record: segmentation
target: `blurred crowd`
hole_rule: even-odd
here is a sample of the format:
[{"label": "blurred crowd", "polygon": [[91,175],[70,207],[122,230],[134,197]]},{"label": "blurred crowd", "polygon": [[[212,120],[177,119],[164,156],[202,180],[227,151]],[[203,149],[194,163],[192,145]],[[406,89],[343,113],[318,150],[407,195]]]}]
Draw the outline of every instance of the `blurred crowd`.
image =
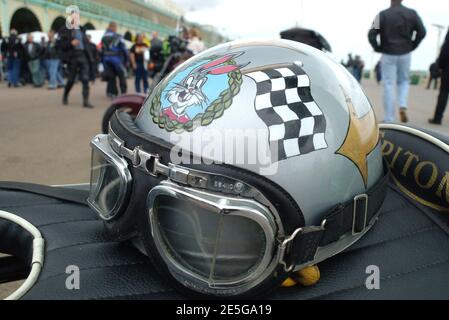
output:
[{"label": "blurred crowd", "polygon": [[[70,91],[76,82],[82,83],[83,107],[92,108],[89,99],[89,85],[99,77],[107,82],[106,95],[111,98],[127,93],[127,78],[133,76],[135,91],[146,93],[150,91],[152,85],[156,83],[179,63],[204,50],[205,46],[197,29],[182,28],[177,35],[173,35],[161,40],[157,32],[153,32],[148,39],[145,34],[139,34],[128,44],[119,32],[116,22],[110,22],[99,43],[94,43],[83,28],[70,28],[64,27],[56,34],[50,30],[48,36],[37,41],[30,33],[23,43],[16,30],[12,30],[9,38],[1,39],[0,80],[4,79],[4,71],[6,71],[9,88],[30,84],[42,88],[46,82],[48,89],[64,88],[62,99],[63,106],[68,104]],[[374,51],[382,55],[375,68],[377,83],[382,82],[384,94],[384,122],[395,122],[398,114],[401,122],[408,123],[408,100],[410,88],[410,76],[412,57],[412,52],[416,50],[426,35],[426,29],[418,12],[403,5],[401,0],[391,0],[391,5],[377,15],[368,34],[368,40]],[[433,83],[434,90],[438,87],[438,79],[441,78],[440,91],[434,117],[428,120],[433,124],[441,124],[449,96],[449,32],[439,56],[429,69],[430,76],[427,86],[429,90]],[[342,63],[357,80],[361,83],[364,73],[365,64],[360,55],[349,54],[347,61]],[[330,50],[330,46],[321,37],[324,42],[321,49]],[[298,34],[298,28],[293,28],[293,32]]]},{"label": "blurred crowd", "polygon": [[354,77],[359,82],[361,82],[363,77],[363,71],[365,67],[365,63],[362,59],[360,55],[355,55],[355,57],[350,53],[349,52],[347,62],[342,62],[342,63]]},{"label": "blurred crowd", "polygon": [[136,34],[132,42],[126,41],[118,31],[117,23],[111,21],[99,43],[94,43],[91,36],[82,28],[76,29],[68,29],[64,27],[56,33],[52,31],[48,31],[48,37],[43,37],[37,41],[31,32],[26,37],[26,41],[22,41],[16,30],[11,28],[9,37],[0,40],[1,44],[0,67],[0,81],[7,80],[8,86],[12,88],[21,86],[32,85],[37,88],[46,86],[50,90],[64,88],[62,101],[64,105],[68,104],[69,94],[74,84],[80,82],[82,86],[83,102],[84,107],[92,108],[89,99],[89,85],[95,82],[97,78],[107,82],[106,95],[111,98],[127,93],[127,78],[134,77],[135,92],[147,93],[155,77],[161,78],[161,72],[168,72],[179,62],[206,49],[199,32],[196,28],[188,29],[183,27],[178,35],[174,35],[162,40],[157,32],[152,32],[149,39],[145,34]]}]

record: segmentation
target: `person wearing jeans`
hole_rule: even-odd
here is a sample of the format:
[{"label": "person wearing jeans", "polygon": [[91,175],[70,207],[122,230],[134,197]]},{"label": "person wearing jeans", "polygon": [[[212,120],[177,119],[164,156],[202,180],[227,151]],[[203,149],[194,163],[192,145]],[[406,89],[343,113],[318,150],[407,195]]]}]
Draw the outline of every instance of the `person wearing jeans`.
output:
[{"label": "person wearing jeans", "polygon": [[[400,112],[400,118],[401,122],[408,122],[407,110],[408,106],[409,80],[409,76],[411,64],[411,52],[417,48],[426,35],[426,30],[421,19],[415,10],[410,9],[402,5],[402,0],[391,0],[391,7],[381,12],[376,18],[368,35],[369,41],[375,51],[382,53],[381,63],[382,77],[384,88],[384,121],[388,123],[396,121],[396,102],[399,102]],[[380,44],[377,38],[380,36]]]},{"label": "person wearing jeans", "polygon": [[21,64],[21,59],[13,57],[9,57],[7,60],[8,80],[9,87],[10,86],[18,87],[19,85],[19,80]]},{"label": "person wearing jeans", "polygon": [[135,73],[135,88],[136,92],[140,93],[141,91],[141,82],[143,82],[143,87],[144,93],[147,93],[148,91],[149,86],[148,81],[148,73],[146,67],[142,64],[136,64]]},{"label": "person wearing jeans", "polygon": [[46,59],[46,66],[49,76],[48,90],[49,89],[55,89],[59,87],[63,87],[64,85],[64,80],[61,74],[59,69],[60,65],[60,60],[58,59]]},{"label": "person wearing jeans", "polygon": [[148,80],[147,62],[145,57],[145,53],[147,53],[149,57],[148,46],[144,42],[144,35],[140,33],[137,37],[136,42],[132,47],[130,51],[130,58],[131,64],[135,72],[135,88],[136,92],[141,93],[141,82],[143,85],[144,93],[147,93],[149,87]]},{"label": "person wearing jeans", "polygon": [[33,36],[30,32],[27,36],[27,41],[25,44],[25,56],[28,66],[32,79],[32,81],[35,87],[39,87],[43,86],[45,80],[41,69],[40,60],[43,52],[43,48],[37,43],[33,41]]},{"label": "person wearing jeans", "polygon": [[8,86],[19,87],[19,79],[23,53],[23,46],[20,40],[17,35],[17,30],[11,29],[10,33],[10,37],[4,40],[1,45],[1,51],[4,58],[6,58],[6,63],[8,74]]},{"label": "person wearing jeans", "polygon": [[118,78],[120,87],[121,94],[125,94],[127,91],[126,70],[126,66],[128,62],[128,51],[122,36],[116,32],[118,27],[116,22],[110,22],[110,23],[102,39],[102,62],[108,77],[107,95],[113,97],[116,93],[116,78]]},{"label": "person wearing jeans", "polygon": [[60,56],[59,50],[57,47],[53,31],[48,32],[48,41],[45,45],[44,57],[45,59],[45,64],[48,75],[49,76],[48,89],[55,89],[64,85],[64,79],[59,71],[60,61],[59,55]]},{"label": "person wearing jeans", "polygon": [[[401,108],[401,112],[404,113],[404,109],[406,110],[408,106],[408,100],[410,81],[409,76],[411,64],[411,53],[401,55],[395,55],[383,54],[381,60],[381,66],[384,89],[384,122],[395,122],[395,110],[396,96],[397,98],[397,102]],[[407,122],[402,119],[404,123]]]}]

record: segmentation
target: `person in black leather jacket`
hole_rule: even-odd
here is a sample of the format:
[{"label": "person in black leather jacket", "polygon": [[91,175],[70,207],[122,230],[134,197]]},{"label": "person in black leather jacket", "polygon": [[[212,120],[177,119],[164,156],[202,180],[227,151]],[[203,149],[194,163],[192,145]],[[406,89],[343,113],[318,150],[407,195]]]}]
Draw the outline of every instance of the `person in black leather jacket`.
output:
[{"label": "person in black leather jacket", "polygon": [[43,73],[41,69],[40,59],[41,59],[43,53],[43,49],[39,43],[34,42],[32,33],[27,35],[27,40],[24,46],[24,54],[31,76],[34,87],[42,87],[44,82],[44,77]]},{"label": "person in black leather jacket", "polygon": [[8,86],[19,87],[19,79],[21,63],[23,58],[23,46],[20,40],[17,35],[17,29],[11,29],[10,33],[10,37],[3,39],[1,46],[1,50],[3,58],[6,59],[8,76]]},{"label": "person in black leather jacket", "polygon": [[[413,10],[402,5],[402,0],[392,0],[392,6],[388,9],[381,12],[380,13],[377,19],[378,26],[375,25],[369,32],[369,41],[376,52],[384,53],[394,55],[400,55],[409,53],[417,48],[426,35],[426,30],[421,19],[415,10]],[[378,41],[378,35],[380,35],[380,44]],[[416,36],[412,37],[414,32],[416,32]]]},{"label": "person in black leather jacket", "polygon": [[449,92],[449,30],[442,48],[439,57],[437,61],[438,66],[441,70],[441,82],[440,91],[436,108],[434,117],[428,121],[433,124],[441,124],[444,112],[446,108],[448,102]]},{"label": "person in black leather jacket", "polygon": [[440,70],[437,62],[435,62],[431,64],[429,68],[429,77],[427,86],[427,90],[429,90],[432,84],[432,81],[434,84],[434,89],[435,91],[438,87],[438,78],[440,78]]},{"label": "person in black leather jacket", "polygon": [[[402,0],[391,0],[391,7],[383,11],[377,16],[374,24],[368,35],[369,41],[375,51],[383,54],[381,62],[382,75],[384,86],[384,96],[385,122],[394,122],[396,117],[395,114],[395,86],[398,85],[398,98],[400,110],[401,122],[408,122],[407,112],[409,85],[409,77],[411,62],[411,52],[417,48],[426,35],[426,30],[421,19],[415,10],[410,9],[402,5]],[[378,38],[380,35],[380,43]]]},{"label": "person in black leather jacket", "polygon": [[149,73],[149,77],[152,79],[162,70],[165,60],[165,58],[163,54],[163,42],[159,39],[158,34],[157,32],[153,32],[152,37],[150,49],[150,54],[151,68]]},{"label": "person in black leather jacket", "polygon": [[59,31],[60,45],[63,52],[63,58],[68,64],[68,77],[63,96],[63,105],[68,105],[68,96],[74,84],[77,74],[82,84],[83,106],[87,108],[93,108],[89,101],[89,69],[90,65],[93,61],[93,57],[89,43],[85,31],[82,27],[71,29],[66,28],[68,27],[64,27]]},{"label": "person in black leather jacket", "polygon": [[100,53],[96,45],[92,41],[92,37],[91,35],[87,35],[88,40],[92,55],[93,60],[92,61],[89,68],[89,80],[94,84],[97,76],[98,65],[101,59],[100,58]]}]

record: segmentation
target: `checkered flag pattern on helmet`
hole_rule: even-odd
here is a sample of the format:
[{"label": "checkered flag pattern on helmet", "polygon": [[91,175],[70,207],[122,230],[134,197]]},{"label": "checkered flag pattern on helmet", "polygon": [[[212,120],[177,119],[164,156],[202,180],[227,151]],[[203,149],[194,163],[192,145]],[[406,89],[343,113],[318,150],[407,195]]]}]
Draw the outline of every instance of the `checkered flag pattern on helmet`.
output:
[{"label": "checkered flag pattern on helmet", "polygon": [[322,111],[318,106],[311,95],[310,80],[308,76],[298,63],[281,65],[245,73],[249,77],[255,81],[257,89],[255,101],[255,109],[257,114],[269,128],[269,140],[272,156],[279,161],[292,157],[307,154],[319,150],[327,148],[327,143],[325,139],[326,120]]}]

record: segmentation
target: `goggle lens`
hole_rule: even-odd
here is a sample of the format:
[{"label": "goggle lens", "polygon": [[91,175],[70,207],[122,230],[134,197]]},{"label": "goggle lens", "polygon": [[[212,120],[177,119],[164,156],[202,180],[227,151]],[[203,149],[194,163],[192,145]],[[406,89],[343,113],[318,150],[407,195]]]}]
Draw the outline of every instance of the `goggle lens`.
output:
[{"label": "goggle lens", "polygon": [[196,205],[189,201],[182,200],[168,196],[159,196],[156,203],[155,216],[164,247],[169,255],[186,269],[208,280],[212,283],[216,281],[229,281],[238,279],[248,276],[260,263],[265,254],[266,241],[264,232],[256,222],[241,215],[227,214],[205,206]]},{"label": "goggle lens", "polygon": [[89,205],[99,214],[102,219],[108,220],[117,215],[120,210],[129,191],[129,184],[131,178],[126,161],[115,153],[109,145],[106,135],[100,135],[93,139],[91,144],[92,148],[91,167],[90,192],[88,200]]}]

